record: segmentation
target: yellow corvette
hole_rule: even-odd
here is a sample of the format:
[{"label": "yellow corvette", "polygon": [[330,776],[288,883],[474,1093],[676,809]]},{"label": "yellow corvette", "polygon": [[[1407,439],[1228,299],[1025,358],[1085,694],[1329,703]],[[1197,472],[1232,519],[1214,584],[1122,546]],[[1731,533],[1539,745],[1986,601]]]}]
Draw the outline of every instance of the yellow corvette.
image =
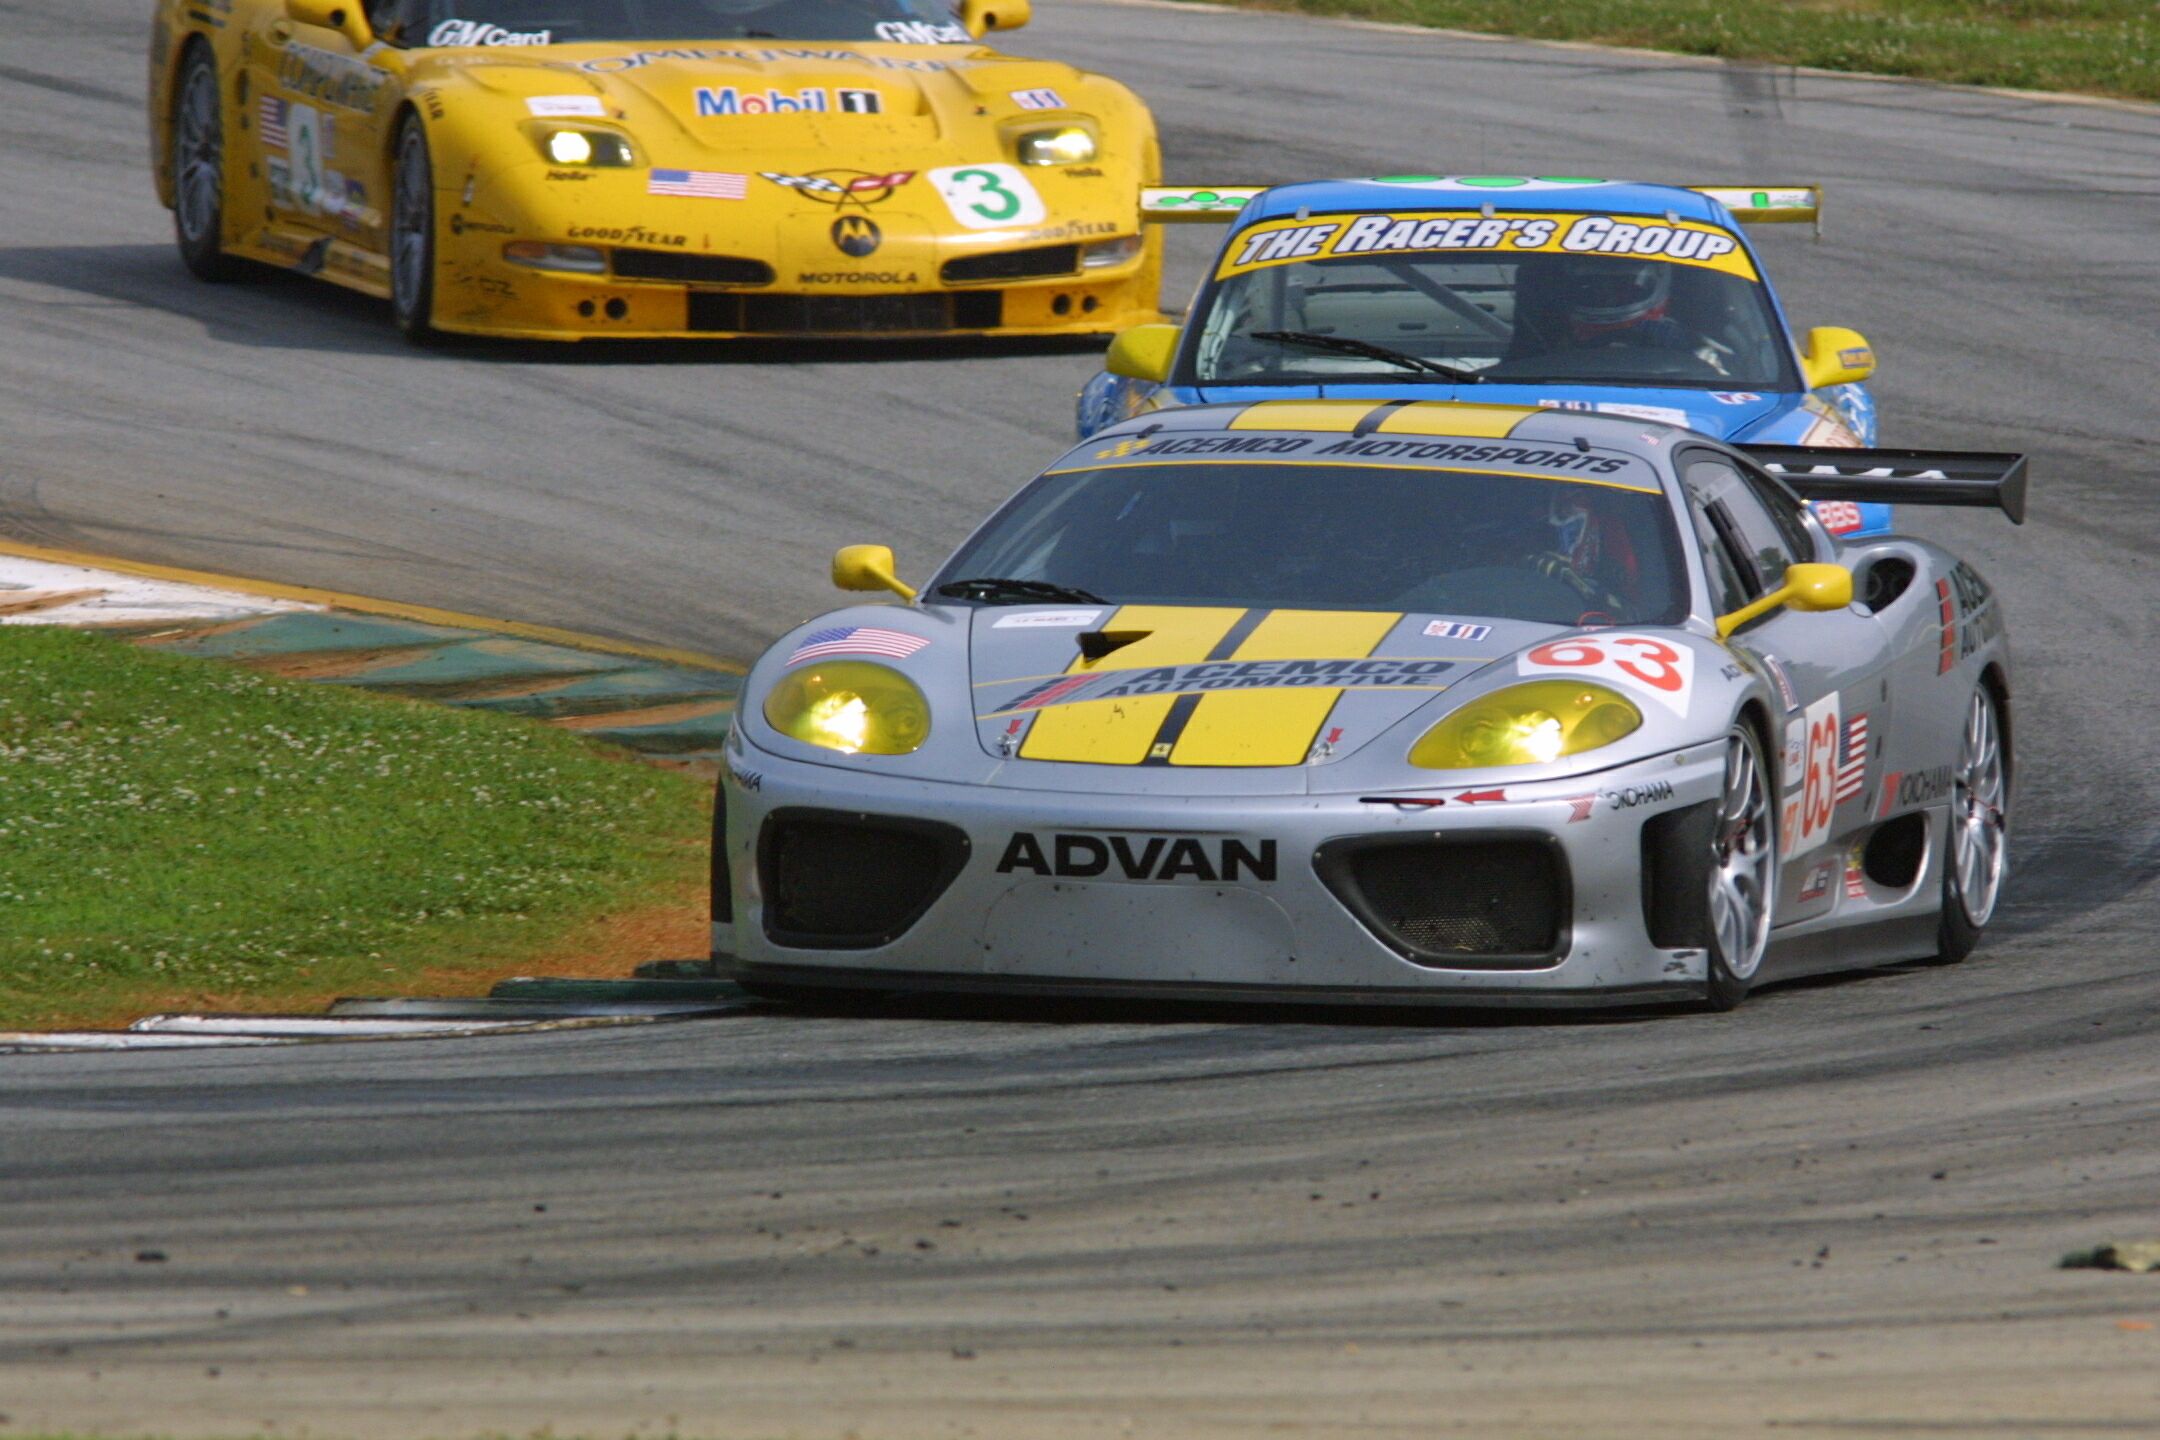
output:
[{"label": "yellow corvette", "polygon": [[977,41],[1028,20],[1022,0],[777,0],[158,0],[151,51],[149,113],[154,171],[186,265],[206,281],[229,277],[243,260],[286,267],[390,300],[397,325],[418,341],[440,332],[531,338],[1107,333],[1157,318],[1161,241],[1140,225],[1139,192],[1160,178],[1153,118],[1126,86],[1063,64],[1001,56]]}]

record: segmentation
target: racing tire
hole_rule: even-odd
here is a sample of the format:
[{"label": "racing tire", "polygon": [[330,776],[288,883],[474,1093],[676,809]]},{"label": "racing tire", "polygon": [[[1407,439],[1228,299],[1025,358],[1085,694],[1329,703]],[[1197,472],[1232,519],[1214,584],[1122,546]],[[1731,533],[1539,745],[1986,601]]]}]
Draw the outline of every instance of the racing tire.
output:
[{"label": "racing tire", "polygon": [[224,148],[222,100],[216,62],[208,45],[197,42],[188,49],[174,93],[167,160],[172,189],[176,245],[185,266],[197,279],[214,283],[233,279],[242,269],[241,263],[223,249],[224,201]]},{"label": "racing tire", "polygon": [[1953,773],[1936,962],[1953,965],[1971,954],[1998,904],[2007,869],[2007,834],[2010,762],[2000,702],[1985,684],[1976,688],[1969,707],[1958,763]]},{"label": "racing tire", "polygon": [[431,159],[424,127],[416,114],[407,117],[398,131],[392,186],[392,211],[389,241],[392,314],[398,329],[415,345],[432,345],[442,337],[432,324],[436,261],[435,209]]},{"label": "racing tire", "polygon": [[1752,726],[1737,720],[1727,734],[1724,782],[1702,858],[1701,891],[1707,904],[1705,1005],[1719,1012],[1734,1009],[1748,995],[1766,952],[1774,907],[1778,860],[1774,795],[1760,740]]}]

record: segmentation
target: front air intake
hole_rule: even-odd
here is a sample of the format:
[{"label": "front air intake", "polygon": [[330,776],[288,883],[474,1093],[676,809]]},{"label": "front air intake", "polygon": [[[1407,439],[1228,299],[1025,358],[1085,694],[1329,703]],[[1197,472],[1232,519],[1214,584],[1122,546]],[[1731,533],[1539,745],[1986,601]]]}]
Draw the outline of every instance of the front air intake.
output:
[{"label": "front air intake", "polygon": [[1000,280],[1007,281],[1072,275],[1080,269],[1080,250],[1078,245],[1060,245],[961,257],[944,262],[939,274],[946,283],[964,283]]},{"label": "front air intake", "polygon": [[1316,871],[1334,894],[1374,935],[1413,963],[1439,968],[1480,969],[1538,969],[1555,965],[1565,953],[1571,907],[1568,871],[1559,844],[1541,833],[1485,834],[1455,838],[1357,838],[1327,842],[1315,856]]},{"label": "front air intake", "polygon": [[654,250],[618,248],[612,252],[613,272],[617,278],[735,286],[760,286],[772,284],[775,276],[771,266],[760,260],[740,257],[688,254]]},{"label": "front air intake", "polygon": [[958,875],[970,851],[965,833],[950,825],[904,818],[790,807],[769,814],[760,833],[758,860],[765,933],[778,946],[809,949],[868,949],[890,943],[914,925]]}]

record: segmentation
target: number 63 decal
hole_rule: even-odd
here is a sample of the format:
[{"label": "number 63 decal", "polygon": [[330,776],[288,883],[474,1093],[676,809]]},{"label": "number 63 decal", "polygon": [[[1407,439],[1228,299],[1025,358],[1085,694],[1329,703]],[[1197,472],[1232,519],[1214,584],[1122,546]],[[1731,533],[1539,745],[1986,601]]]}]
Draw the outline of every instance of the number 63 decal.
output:
[{"label": "number 63 decal", "polygon": [[1686,713],[1695,657],[1690,649],[1651,636],[1602,634],[1591,637],[1557,641],[1533,647],[1518,660],[1518,673],[1572,675],[1609,681],[1635,693],[1645,695],[1681,716]]}]

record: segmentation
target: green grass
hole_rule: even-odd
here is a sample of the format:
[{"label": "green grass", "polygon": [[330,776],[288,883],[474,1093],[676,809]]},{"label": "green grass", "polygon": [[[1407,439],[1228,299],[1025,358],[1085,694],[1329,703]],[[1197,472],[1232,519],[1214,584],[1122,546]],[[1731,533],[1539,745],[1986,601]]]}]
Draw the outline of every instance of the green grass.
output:
[{"label": "green grass", "polygon": [[0,627],[0,1029],[84,1022],[185,1000],[252,1004],[351,989],[385,994],[421,972],[543,955],[582,922],[684,894],[702,872],[709,787],[531,723],[261,676],[225,665],[149,653],[105,636],[62,629]]},{"label": "green grass", "polygon": [[2160,7],[2151,0],[1772,0],[1381,0],[1250,0],[1257,6],[1531,37],[1603,42],[1706,55],[1995,86],[2079,92],[2149,100],[2160,99]]}]

